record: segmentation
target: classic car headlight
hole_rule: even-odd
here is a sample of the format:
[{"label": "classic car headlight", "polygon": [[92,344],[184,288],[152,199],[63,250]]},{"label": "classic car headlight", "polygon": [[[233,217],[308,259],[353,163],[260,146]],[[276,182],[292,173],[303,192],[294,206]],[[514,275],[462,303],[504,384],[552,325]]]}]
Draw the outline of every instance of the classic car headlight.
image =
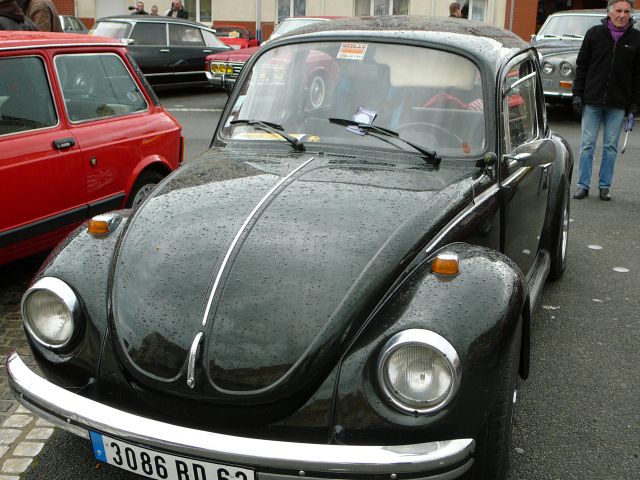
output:
[{"label": "classic car headlight", "polygon": [[565,61],[561,62],[559,70],[560,74],[562,77],[566,77],[570,76],[573,72],[573,66],[568,62]]},{"label": "classic car headlight", "polygon": [[47,347],[57,349],[63,348],[69,344],[76,330],[80,314],[80,306],[77,297],[72,289],[64,281],[51,277],[44,277],[36,282],[23,296],[21,305],[23,320],[28,331],[38,342]]},{"label": "classic car headlight", "polygon": [[233,67],[229,65],[227,65],[226,69],[226,73],[227,75],[231,75],[233,72]]},{"label": "classic car headlight", "polygon": [[548,75],[554,72],[554,67],[552,63],[548,62],[544,62],[542,65],[542,70],[544,74]]},{"label": "classic car headlight", "polygon": [[446,339],[432,331],[417,329],[409,329],[394,335],[384,346],[378,365],[378,377],[384,393],[392,405],[402,411],[414,414],[429,414],[441,409],[448,403],[458,389],[461,371],[460,361],[456,351]]}]

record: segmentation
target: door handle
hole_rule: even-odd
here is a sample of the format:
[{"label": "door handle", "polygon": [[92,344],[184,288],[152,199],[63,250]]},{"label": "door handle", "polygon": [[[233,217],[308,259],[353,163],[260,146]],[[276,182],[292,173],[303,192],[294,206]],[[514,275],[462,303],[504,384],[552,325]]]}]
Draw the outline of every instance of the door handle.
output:
[{"label": "door handle", "polygon": [[56,150],[61,150],[70,148],[76,145],[75,139],[72,137],[68,137],[66,138],[58,139],[53,141],[53,145]]},{"label": "door handle", "polygon": [[213,51],[209,49],[203,49],[202,52],[205,53],[210,53]]},{"label": "door handle", "polygon": [[170,49],[160,49],[159,51],[162,53],[169,53],[170,51]]}]

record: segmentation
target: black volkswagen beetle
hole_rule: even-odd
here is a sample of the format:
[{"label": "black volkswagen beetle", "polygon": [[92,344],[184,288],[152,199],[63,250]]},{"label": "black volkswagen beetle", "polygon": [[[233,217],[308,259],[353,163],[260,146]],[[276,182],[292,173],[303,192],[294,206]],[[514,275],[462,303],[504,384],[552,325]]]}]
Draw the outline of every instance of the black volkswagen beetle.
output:
[{"label": "black volkswagen beetle", "polygon": [[[566,142],[548,129],[536,51],[511,33],[469,21],[412,17],[386,17],[325,22],[274,41],[248,62],[229,98],[208,152],[167,177],[140,207],[95,217],[65,240],[45,262],[22,300],[26,333],[44,378],[31,371],[15,352],[6,363],[12,389],[25,407],[92,442],[96,459],[156,479],[400,479],[507,478],[516,380],[529,372],[529,328],[545,279],[561,277],[566,265],[572,155]],[[306,82],[310,74],[322,81]]]}]

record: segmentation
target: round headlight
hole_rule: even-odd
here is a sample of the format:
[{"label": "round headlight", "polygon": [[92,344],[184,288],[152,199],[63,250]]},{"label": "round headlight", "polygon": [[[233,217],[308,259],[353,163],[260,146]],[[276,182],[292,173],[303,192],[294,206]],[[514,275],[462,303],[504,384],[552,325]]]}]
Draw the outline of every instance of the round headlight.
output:
[{"label": "round headlight", "polygon": [[74,292],[64,281],[51,277],[44,277],[36,282],[24,295],[22,301],[22,315],[28,332],[41,344],[50,348],[63,348],[70,342],[76,329],[76,322],[79,315],[79,303]]},{"label": "round headlight", "polygon": [[413,414],[417,413],[422,414],[432,413],[444,407],[457,391],[460,379],[460,360],[455,350],[448,341],[436,333],[425,330],[414,329],[401,332],[392,337],[384,346],[378,367],[379,378],[383,391],[392,405],[401,410]]},{"label": "round headlight", "polygon": [[573,67],[570,63],[565,61],[560,64],[560,69],[559,67],[560,75],[563,77],[569,77],[573,72]]},{"label": "round headlight", "polygon": [[231,75],[233,72],[233,67],[228,65],[227,64],[226,71],[227,75]]},{"label": "round headlight", "polygon": [[554,72],[554,65],[549,62],[544,62],[542,65],[542,70],[544,74],[549,75]]},{"label": "round headlight", "polygon": [[215,74],[216,73],[218,72],[218,65],[213,63],[211,64],[210,65],[210,71]]}]

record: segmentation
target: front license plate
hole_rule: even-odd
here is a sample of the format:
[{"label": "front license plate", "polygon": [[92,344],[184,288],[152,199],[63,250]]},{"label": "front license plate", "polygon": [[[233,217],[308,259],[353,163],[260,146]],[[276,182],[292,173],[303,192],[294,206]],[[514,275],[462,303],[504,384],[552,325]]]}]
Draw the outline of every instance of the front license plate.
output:
[{"label": "front license plate", "polygon": [[552,79],[542,79],[543,87],[553,87],[554,85],[554,83]]},{"label": "front license plate", "polygon": [[90,432],[95,458],[103,462],[113,465],[122,469],[155,479],[162,480],[216,480],[220,479],[237,480],[254,480],[254,470],[239,468],[234,466],[224,465],[173,455],[137,446],[94,432]]}]

